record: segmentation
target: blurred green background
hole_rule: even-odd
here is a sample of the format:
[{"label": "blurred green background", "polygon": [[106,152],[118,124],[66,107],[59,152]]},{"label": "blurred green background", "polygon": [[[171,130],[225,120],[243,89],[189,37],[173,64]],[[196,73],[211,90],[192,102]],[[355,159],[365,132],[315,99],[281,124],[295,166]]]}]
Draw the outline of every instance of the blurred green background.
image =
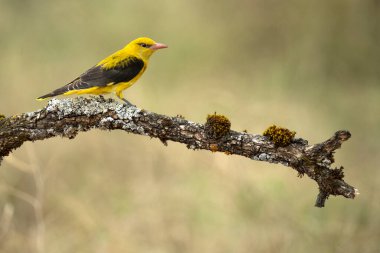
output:
[{"label": "blurred green background", "polygon": [[171,143],[166,148],[158,140],[117,131],[107,132],[95,130],[80,134],[73,140],[57,138],[24,145],[3,161],[0,170],[0,252],[62,253],[67,252],[221,252],[364,252],[380,252],[380,176],[379,170],[380,80],[380,0],[310,0],[175,1],[163,0],[159,1],[87,0],[82,1],[0,0],[0,113],[10,115],[36,110],[44,106],[47,102],[37,102],[35,98],[65,84],[109,54],[119,49],[135,37],[148,36],[170,46],[152,56],[149,68],[140,81],[125,93],[126,97],[141,108],[168,115],[183,114],[189,121],[204,122],[207,115],[216,111],[230,117],[233,130],[260,133],[273,123],[295,130],[298,136],[315,143],[323,141],[340,129],[350,130],[353,136],[336,155],[337,165],[345,166],[346,181],[359,189],[361,194],[354,200],[331,196],[324,209],[312,207],[318,192],[315,183],[306,177],[299,179],[296,172],[286,167],[253,161],[240,157],[201,151],[190,151],[183,145]]}]

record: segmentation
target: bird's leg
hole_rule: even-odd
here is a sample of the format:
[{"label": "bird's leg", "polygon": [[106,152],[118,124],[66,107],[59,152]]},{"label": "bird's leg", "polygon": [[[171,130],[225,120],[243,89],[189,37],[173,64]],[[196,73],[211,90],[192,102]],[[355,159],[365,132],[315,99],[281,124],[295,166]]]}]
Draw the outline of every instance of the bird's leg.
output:
[{"label": "bird's leg", "polygon": [[125,99],[123,95],[122,90],[118,90],[117,92],[116,90],[116,96],[125,102],[125,104],[127,104],[130,108],[131,106],[136,107],[136,106],[131,103],[126,99]]}]

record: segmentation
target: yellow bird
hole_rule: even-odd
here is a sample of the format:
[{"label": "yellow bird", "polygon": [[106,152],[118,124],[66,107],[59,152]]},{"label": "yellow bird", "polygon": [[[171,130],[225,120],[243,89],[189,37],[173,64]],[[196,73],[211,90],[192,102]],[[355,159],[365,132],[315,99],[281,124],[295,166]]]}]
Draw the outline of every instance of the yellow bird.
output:
[{"label": "yellow bird", "polygon": [[132,41],[120,50],[107,57],[72,81],[66,85],[38,98],[39,101],[49,97],[60,95],[83,94],[94,94],[98,95],[115,92],[116,96],[118,97],[128,104],[132,105],[128,100],[124,99],[122,92],[134,84],[139,79],[146,69],[151,55],[158,49],[167,48],[166,44],[156,43],[153,39],[142,37]]}]

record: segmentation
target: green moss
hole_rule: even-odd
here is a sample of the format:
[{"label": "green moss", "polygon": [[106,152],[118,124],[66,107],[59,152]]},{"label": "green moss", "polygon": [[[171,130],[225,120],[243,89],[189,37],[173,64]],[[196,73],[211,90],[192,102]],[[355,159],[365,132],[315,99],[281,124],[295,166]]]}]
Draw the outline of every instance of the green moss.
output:
[{"label": "green moss", "polygon": [[5,119],[5,115],[1,114],[0,115],[0,120],[1,120]]},{"label": "green moss", "polygon": [[264,131],[263,135],[267,137],[277,146],[281,146],[283,147],[289,145],[294,137],[296,133],[297,132],[291,131],[288,129],[276,126],[277,125],[273,125],[269,127]]},{"label": "green moss", "polygon": [[218,139],[222,138],[223,137],[229,133],[231,125],[231,123],[228,118],[223,115],[218,115],[215,113],[207,116],[207,120],[205,125],[205,129],[206,133],[209,138]]}]

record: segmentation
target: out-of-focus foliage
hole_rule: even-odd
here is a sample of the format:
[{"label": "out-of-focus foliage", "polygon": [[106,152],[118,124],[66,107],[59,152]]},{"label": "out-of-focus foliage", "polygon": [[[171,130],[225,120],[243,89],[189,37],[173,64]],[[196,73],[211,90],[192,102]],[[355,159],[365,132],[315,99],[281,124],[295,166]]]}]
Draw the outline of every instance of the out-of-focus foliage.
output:
[{"label": "out-of-focus foliage", "polygon": [[353,136],[336,155],[337,164],[345,166],[346,180],[359,188],[361,194],[355,201],[331,197],[324,209],[313,208],[317,187],[307,178],[299,179],[294,171],[279,165],[265,164],[238,157],[202,151],[189,151],[182,145],[171,143],[166,148],[160,141],[124,133],[94,131],[79,135],[75,140],[57,139],[27,144],[5,159],[0,169],[0,252],[50,252],[275,252],[380,252],[380,224],[379,211],[380,174],[378,169],[380,112],[380,4],[379,0],[289,1],[258,0],[242,1],[163,1],[86,0],[82,1],[0,0],[0,114],[9,115],[35,110],[45,105],[34,98],[65,84],[106,56],[136,37],[149,36],[170,46],[153,56],[148,70],[137,84],[124,93],[127,98],[142,108],[169,115],[180,114],[193,121],[204,122],[208,114],[221,113],[230,119],[234,130],[262,133],[270,124],[277,124],[293,130],[313,143],[323,141],[339,129],[349,129]]}]

